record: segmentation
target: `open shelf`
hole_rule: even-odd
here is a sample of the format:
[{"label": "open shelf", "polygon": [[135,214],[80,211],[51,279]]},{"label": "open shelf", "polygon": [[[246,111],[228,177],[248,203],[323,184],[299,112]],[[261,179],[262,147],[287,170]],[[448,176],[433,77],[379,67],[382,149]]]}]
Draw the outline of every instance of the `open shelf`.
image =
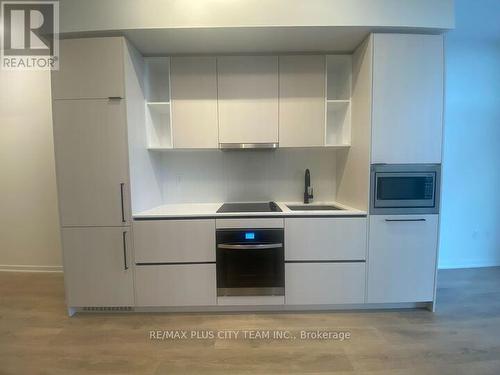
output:
[{"label": "open shelf", "polygon": [[150,151],[169,151],[174,149],[171,147],[148,147],[147,149]]},{"label": "open shelf", "polygon": [[350,100],[344,99],[340,100],[328,100],[325,102],[330,103],[350,103]]},{"label": "open shelf", "polygon": [[170,120],[170,115],[169,106],[166,107],[168,111],[165,110],[165,106],[159,106],[163,110],[158,110],[158,106],[150,106],[148,103],[146,110],[146,122],[148,138],[148,149],[155,148],[172,148],[172,142]]},{"label": "open shelf", "polygon": [[146,91],[146,100],[149,102],[170,102],[170,57],[153,57],[145,59]]},{"label": "open shelf", "polygon": [[326,146],[350,146],[350,121],[351,115],[350,106],[350,102],[329,102],[327,105],[326,140]]},{"label": "open shelf", "polygon": [[351,88],[352,60],[351,55],[329,55],[326,60],[327,76],[327,100],[350,100],[351,94]]},{"label": "open shelf", "polygon": [[171,117],[170,98],[170,58],[160,57],[162,58],[146,58],[145,61],[146,66],[145,73],[146,103],[145,107],[146,115],[146,125],[148,140],[147,150],[155,150],[172,149],[172,143]]},{"label": "open shelf", "polygon": [[168,102],[147,102],[147,106],[149,107],[150,111],[154,111],[158,113],[165,114],[170,114],[170,103]]},{"label": "open shelf", "polygon": [[326,116],[325,145],[328,147],[349,147],[351,140],[351,103],[352,59],[351,55],[329,55],[326,59]]}]

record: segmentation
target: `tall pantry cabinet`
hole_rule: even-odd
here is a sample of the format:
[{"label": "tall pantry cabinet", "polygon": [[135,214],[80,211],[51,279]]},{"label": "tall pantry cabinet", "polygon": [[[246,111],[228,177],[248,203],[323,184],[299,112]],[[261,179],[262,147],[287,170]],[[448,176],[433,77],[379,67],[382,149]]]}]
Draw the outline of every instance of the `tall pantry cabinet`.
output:
[{"label": "tall pantry cabinet", "polygon": [[[398,34],[373,34],[373,70],[371,148],[371,164],[441,164],[442,159],[444,54],[442,35]],[[369,218],[369,256],[367,280],[367,303],[435,302],[435,292],[438,251],[439,214],[375,215],[371,214]]]},{"label": "tall pantry cabinet", "polygon": [[128,50],[124,38],[92,38],[61,41],[61,69],[52,73],[52,85],[55,155],[61,229],[67,305],[71,307],[99,308],[106,307],[112,308],[134,306],[134,301],[130,193],[127,132],[127,93],[125,87],[124,57]]}]

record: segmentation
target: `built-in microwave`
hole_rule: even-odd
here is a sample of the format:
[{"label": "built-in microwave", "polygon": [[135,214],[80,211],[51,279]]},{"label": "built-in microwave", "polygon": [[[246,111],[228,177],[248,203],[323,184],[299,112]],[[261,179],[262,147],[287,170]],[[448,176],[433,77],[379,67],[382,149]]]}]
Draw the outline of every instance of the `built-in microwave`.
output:
[{"label": "built-in microwave", "polygon": [[372,164],[371,169],[370,214],[432,214],[439,213],[440,182],[441,168],[440,164]]}]

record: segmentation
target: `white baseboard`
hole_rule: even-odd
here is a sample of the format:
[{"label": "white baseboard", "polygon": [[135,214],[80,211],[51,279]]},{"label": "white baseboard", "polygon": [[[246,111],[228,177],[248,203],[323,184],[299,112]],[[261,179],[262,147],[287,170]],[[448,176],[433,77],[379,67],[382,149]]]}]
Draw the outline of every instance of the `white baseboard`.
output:
[{"label": "white baseboard", "polygon": [[61,266],[51,266],[29,265],[1,265],[0,263],[0,271],[5,272],[63,272],[63,267]]},{"label": "white baseboard", "polygon": [[476,262],[471,262],[451,263],[439,264],[439,269],[456,269],[473,268],[494,267],[499,267],[500,263],[496,262],[488,261],[474,261]]}]

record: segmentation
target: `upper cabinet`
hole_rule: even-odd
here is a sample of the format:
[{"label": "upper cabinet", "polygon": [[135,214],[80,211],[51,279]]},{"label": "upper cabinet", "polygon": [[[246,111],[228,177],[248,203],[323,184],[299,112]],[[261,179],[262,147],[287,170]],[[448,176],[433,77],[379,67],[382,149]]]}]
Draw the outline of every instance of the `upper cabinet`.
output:
[{"label": "upper cabinet", "polygon": [[217,97],[217,70],[215,57],[172,57],[171,62],[172,121],[172,136],[174,148],[218,148]]},{"label": "upper cabinet", "polygon": [[145,59],[145,75],[144,80],[146,107],[146,119],[147,139],[148,149],[172,149],[172,143],[171,109],[170,66],[170,57],[151,57]]},{"label": "upper cabinet", "polygon": [[[144,59],[144,69],[135,70],[140,76],[144,107],[140,108],[146,130],[145,147],[151,150],[192,149],[217,149],[221,144],[262,143],[275,143],[282,147],[349,147],[354,146],[351,120],[359,117],[359,84],[351,55],[284,55],[279,56],[218,56],[150,57]],[[441,163],[443,99],[443,38],[437,35],[397,34],[373,34],[372,84],[366,86],[366,96],[371,98],[370,119],[364,119],[363,123],[371,124],[371,163]],[[125,98],[125,71],[126,41],[120,37],[72,39],[61,41],[61,70],[53,72],[53,99],[94,99]],[[353,85],[358,87],[357,103],[352,101]]]},{"label": "upper cabinet", "polygon": [[351,108],[352,74],[352,59],[351,55],[330,55],[326,57],[326,103],[327,107],[326,114],[325,145],[330,146],[343,147],[351,145]]},{"label": "upper cabinet", "polygon": [[325,56],[319,55],[307,55],[303,56],[279,56],[279,139],[280,147],[304,147],[325,146]]},{"label": "upper cabinet", "polygon": [[372,162],[373,163],[441,163],[443,102],[443,37],[438,35],[374,34],[373,75]]},{"label": "upper cabinet", "polygon": [[227,144],[254,143],[258,144],[271,143],[284,147],[350,147],[351,89],[351,69],[352,61],[350,55],[287,55],[283,56],[224,56],[220,57],[196,56],[146,58],[145,86],[147,146],[151,150],[182,149],[214,149]]},{"label": "upper cabinet", "polygon": [[218,84],[219,137],[219,143],[278,143],[278,56],[226,56],[217,58]]},{"label": "upper cabinet", "polygon": [[122,37],[102,38],[69,39],[60,41],[60,71],[52,71],[52,93],[53,99],[93,99],[113,97],[125,98],[124,71],[124,41]]}]

